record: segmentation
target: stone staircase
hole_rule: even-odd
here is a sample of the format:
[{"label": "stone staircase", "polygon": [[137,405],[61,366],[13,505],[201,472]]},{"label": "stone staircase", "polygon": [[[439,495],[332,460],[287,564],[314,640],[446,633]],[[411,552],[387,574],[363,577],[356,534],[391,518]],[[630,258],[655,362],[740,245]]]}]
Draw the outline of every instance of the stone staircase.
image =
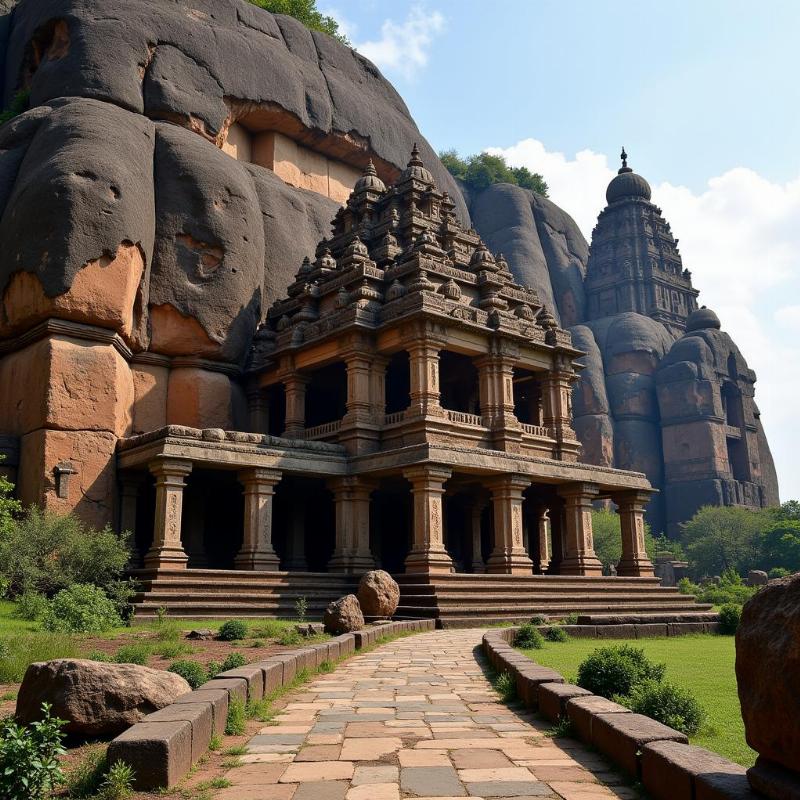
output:
[{"label": "stone staircase", "polygon": [[576,612],[583,617],[590,617],[592,624],[610,624],[622,617],[635,617],[645,621],[708,621],[717,619],[710,605],[699,604],[693,596],[681,594],[676,588],[661,587],[658,578],[584,577],[579,576],[445,574],[433,576],[409,575],[396,576],[401,588],[401,601],[396,616],[400,619],[435,618],[439,627],[463,627],[503,621],[519,623],[529,620],[534,614],[558,617]]},{"label": "stone staircase", "polygon": [[[591,578],[575,576],[445,574],[441,575],[395,575],[401,588],[401,599],[396,619],[435,619],[439,627],[479,626],[501,621],[525,622],[535,614],[561,617],[574,612],[591,618],[592,624],[609,624],[623,617],[635,617],[645,621],[705,621],[717,618],[710,606],[697,603],[693,596],[680,594],[677,589],[661,587],[657,578]],[[302,596],[306,598],[309,618],[320,618],[327,603],[357,589],[358,576],[335,573],[230,571],[192,569],[161,572],[157,576],[142,570],[134,574],[141,589],[134,599],[137,619],[151,619],[164,607],[170,617],[190,619],[224,619],[234,617],[294,617],[296,601]]]}]

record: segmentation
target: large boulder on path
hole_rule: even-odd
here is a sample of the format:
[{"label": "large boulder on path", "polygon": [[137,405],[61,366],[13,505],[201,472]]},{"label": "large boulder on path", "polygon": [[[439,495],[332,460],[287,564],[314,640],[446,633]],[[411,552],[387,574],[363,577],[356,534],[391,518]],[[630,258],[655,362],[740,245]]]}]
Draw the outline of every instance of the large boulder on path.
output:
[{"label": "large boulder on path", "polygon": [[358,601],[365,617],[391,617],[395,612],[399,604],[400,594],[399,586],[389,573],[383,570],[373,570],[364,574],[361,578],[357,592]]},{"label": "large boulder on path", "polygon": [[334,635],[338,635],[363,629],[365,625],[364,617],[356,595],[350,594],[330,603],[324,613],[323,620],[326,632]]},{"label": "large boulder on path", "polygon": [[116,664],[86,660],[60,659],[47,662],[35,662],[28,667],[18,694],[16,710],[17,722],[28,724],[41,718],[41,706],[44,701],[52,705],[51,714],[68,722],[64,729],[69,734],[92,737],[99,736],[115,736],[141,720],[145,716],[170,704],[178,697],[192,690],[189,684],[181,677],[173,673],[131,664]]},{"label": "large boulder on path", "polygon": [[800,573],[786,578],[772,581],[745,604],[736,638],[736,678],[747,743],[766,760],[794,770],[800,768],[800,646]]}]

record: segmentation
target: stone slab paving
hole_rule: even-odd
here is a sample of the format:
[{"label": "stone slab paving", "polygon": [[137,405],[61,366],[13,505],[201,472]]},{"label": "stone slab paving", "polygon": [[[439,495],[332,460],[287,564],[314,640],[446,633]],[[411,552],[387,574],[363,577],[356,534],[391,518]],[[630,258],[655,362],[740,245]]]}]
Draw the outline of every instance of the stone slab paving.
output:
[{"label": "stone slab paving", "polygon": [[597,754],[575,741],[544,736],[551,725],[522,708],[510,708],[499,701],[484,672],[486,665],[479,647],[483,630],[435,631],[400,639],[349,659],[332,673],[316,677],[266,727],[250,740],[242,765],[225,773],[232,786],[217,792],[216,800],[399,800],[403,798],[450,800],[460,797],[574,800],[628,799],[641,797]]}]

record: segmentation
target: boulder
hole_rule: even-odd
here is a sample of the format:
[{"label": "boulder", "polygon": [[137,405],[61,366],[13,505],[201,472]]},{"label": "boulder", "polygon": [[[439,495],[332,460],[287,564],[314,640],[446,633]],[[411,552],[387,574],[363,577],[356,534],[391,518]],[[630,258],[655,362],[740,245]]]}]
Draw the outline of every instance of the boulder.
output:
[{"label": "boulder", "polygon": [[766,760],[797,771],[800,761],[800,648],[800,574],[770,582],[745,604],[736,638],[736,678],[747,743]]},{"label": "boulder", "polygon": [[357,592],[358,601],[365,617],[391,617],[399,606],[400,592],[398,584],[389,573],[383,570],[373,570],[364,574],[361,578]]},{"label": "boulder", "polygon": [[116,664],[86,660],[61,659],[53,661],[32,663],[27,669],[17,699],[16,718],[19,723],[29,723],[41,718],[41,706],[43,702],[51,703],[53,715],[67,721],[64,731],[70,734],[85,736],[115,736],[141,720],[147,715],[168,705],[192,689],[183,678],[173,673],[131,664]]},{"label": "boulder", "polygon": [[765,586],[768,582],[768,575],[765,571],[759,570],[752,570],[748,571],[747,586]]},{"label": "boulder", "polygon": [[333,635],[339,635],[363,629],[365,624],[364,617],[356,595],[349,594],[329,604],[325,611],[323,620],[326,631]]}]

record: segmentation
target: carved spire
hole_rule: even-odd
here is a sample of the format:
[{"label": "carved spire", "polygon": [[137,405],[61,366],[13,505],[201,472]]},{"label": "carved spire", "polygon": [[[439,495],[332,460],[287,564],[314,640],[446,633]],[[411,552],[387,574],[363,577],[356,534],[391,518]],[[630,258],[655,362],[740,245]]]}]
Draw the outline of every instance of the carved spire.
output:
[{"label": "carved spire", "polygon": [[623,145],[620,156],[622,163],[622,167],[618,170],[618,174],[620,174],[632,172],[632,169],[628,167],[627,160],[628,156]]}]

